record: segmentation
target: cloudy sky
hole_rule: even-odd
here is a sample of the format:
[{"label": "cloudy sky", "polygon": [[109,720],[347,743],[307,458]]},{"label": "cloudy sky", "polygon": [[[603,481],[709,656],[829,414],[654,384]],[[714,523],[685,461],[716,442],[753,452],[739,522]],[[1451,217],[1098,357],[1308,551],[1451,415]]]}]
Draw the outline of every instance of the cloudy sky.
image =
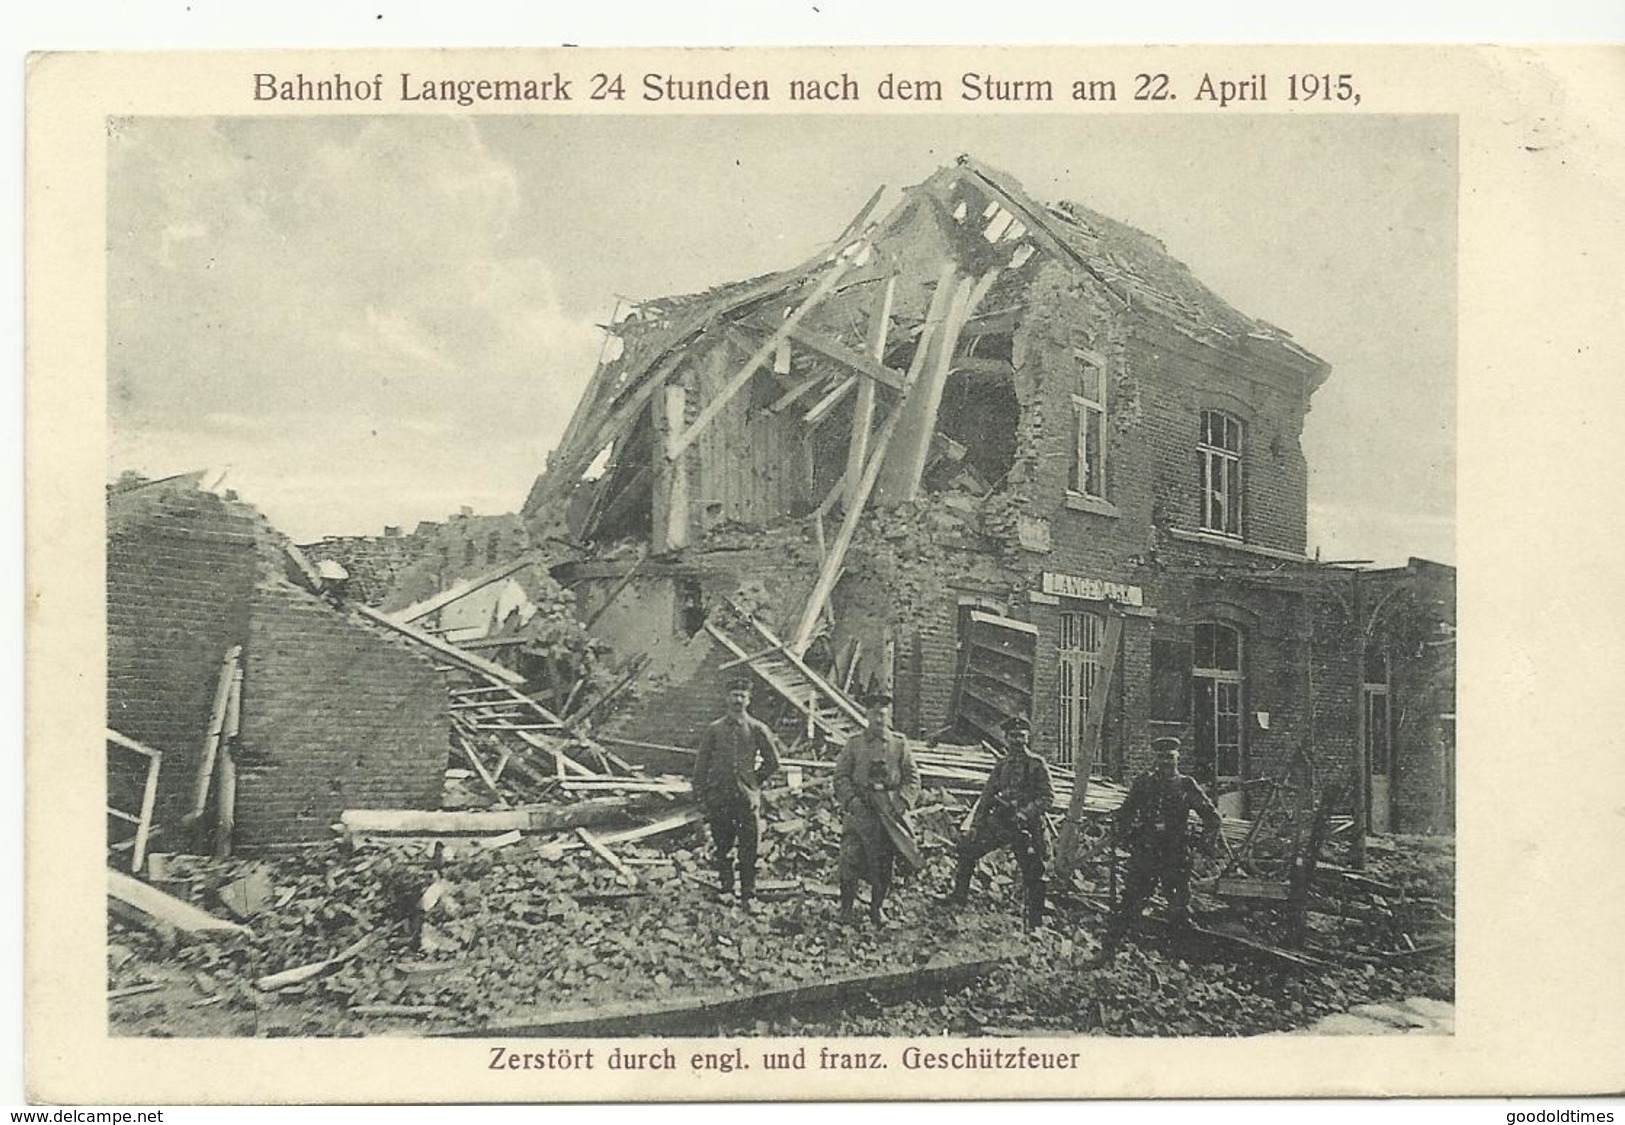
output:
[{"label": "cloudy sky", "polygon": [[1075,199],[1155,234],[1208,285],[1243,312],[1284,328],[1334,368],[1315,398],[1304,441],[1311,468],[1310,542],[1329,558],[1455,560],[1455,133],[1450,119],[1414,117],[988,117],[625,118],[397,117],[127,119],[113,123],[109,144],[109,476],[129,467],[154,475],[210,467],[298,541],[444,517],[464,504],[484,513],[517,509],[593,368],[616,301],[690,291],[794,264],[836,236],[876,187],[914,184],[964,151],[1012,174],[1038,199]]}]

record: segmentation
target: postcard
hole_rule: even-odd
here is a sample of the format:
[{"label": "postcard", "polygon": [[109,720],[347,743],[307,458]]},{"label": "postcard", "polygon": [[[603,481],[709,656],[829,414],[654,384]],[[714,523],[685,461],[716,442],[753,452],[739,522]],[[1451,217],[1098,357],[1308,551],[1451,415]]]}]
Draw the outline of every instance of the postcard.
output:
[{"label": "postcard", "polygon": [[1616,49],[1288,47],[330,51],[36,55],[28,73],[28,387],[27,1042],[30,1097],[73,1102],[612,1101],[1568,1094],[1618,1091],[1625,1078],[1611,857],[1620,854],[1619,766],[1594,712],[1613,664],[1605,565],[1553,545],[1604,526],[1619,347],[1619,60]]}]

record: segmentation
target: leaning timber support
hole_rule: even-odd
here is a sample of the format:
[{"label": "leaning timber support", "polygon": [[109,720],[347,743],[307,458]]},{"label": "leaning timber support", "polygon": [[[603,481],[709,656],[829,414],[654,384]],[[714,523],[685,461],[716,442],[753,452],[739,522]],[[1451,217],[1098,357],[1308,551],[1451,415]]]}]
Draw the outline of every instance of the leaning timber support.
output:
[{"label": "leaning timber support", "polygon": [[961,305],[966,281],[956,285],[957,269],[953,261],[945,265],[939,278],[916,351],[905,379],[902,396],[883,423],[858,485],[850,500],[832,548],[825,556],[820,572],[789,647],[791,653],[799,657],[807,650],[824,607],[844,564],[844,557],[868,499],[874,489],[886,460],[888,448],[909,404],[912,392],[938,333],[952,316],[954,307]]},{"label": "leaning timber support", "polygon": [[213,780],[215,764],[224,733],[228,707],[241,653],[241,645],[232,645],[223,658],[209,724],[194,786],[191,808],[183,818],[183,824],[195,824],[204,814]]},{"label": "leaning timber support", "polygon": [[912,999],[924,994],[961,988],[993,972],[1006,962],[999,957],[932,964],[919,968],[868,975],[849,975],[815,984],[766,990],[745,995],[710,993],[670,1000],[567,1009],[505,1019],[480,1027],[442,1032],[445,1037],[538,1036],[594,1037],[673,1034],[695,1032],[791,1014],[801,1015],[870,1000]]},{"label": "leaning timber support", "polygon": [[937,416],[962,327],[989,290],[999,271],[995,269],[985,274],[973,284],[969,278],[960,280],[945,321],[933,340],[932,360],[922,382],[912,388],[907,403],[899,406],[902,418],[879,485],[881,503],[894,504],[913,499],[917,494],[937,428]]},{"label": "leaning timber support", "polygon": [[[876,380],[864,379],[859,387],[852,422],[845,479],[847,491],[845,499],[849,508],[854,506],[868,453],[876,399]],[[878,362],[884,358],[897,280],[894,274],[888,278],[871,311],[866,344],[867,355]]]}]

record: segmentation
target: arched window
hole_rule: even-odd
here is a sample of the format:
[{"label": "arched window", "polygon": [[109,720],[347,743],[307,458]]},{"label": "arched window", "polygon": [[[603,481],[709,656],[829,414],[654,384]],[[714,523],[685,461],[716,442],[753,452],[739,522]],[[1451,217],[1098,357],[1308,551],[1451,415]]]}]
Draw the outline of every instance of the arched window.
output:
[{"label": "arched window", "polygon": [[1221,411],[1205,409],[1201,415],[1201,429],[1198,446],[1202,498],[1201,507],[1201,525],[1204,530],[1239,538],[1242,534],[1242,483],[1243,429],[1241,421]]},{"label": "arched window", "polygon": [[1243,637],[1239,630],[1221,623],[1201,623],[1194,625],[1193,641],[1192,686],[1196,748],[1186,763],[1189,772],[1217,794],[1228,786],[1234,787],[1241,779],[1242,741]]}]

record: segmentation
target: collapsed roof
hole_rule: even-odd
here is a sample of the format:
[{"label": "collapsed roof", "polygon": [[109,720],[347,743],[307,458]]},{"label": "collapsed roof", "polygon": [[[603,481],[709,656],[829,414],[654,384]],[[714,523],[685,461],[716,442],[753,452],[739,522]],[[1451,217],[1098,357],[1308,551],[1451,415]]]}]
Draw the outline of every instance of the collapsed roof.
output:
[{"label": "collapsed roof", "polygon": [[[1239,313],[1202,284],[1153,237],[1075,203],[1045,206],[1029,198],[1014,179],[967,156],[913,187],[878,221],[869,219],[883,192],[879,190],[826,251],[790,269],[693,294],[645,301],[613,328],[613,341],[523,510],[532,524],[556,521],[568,500],[570,531],[587,542],[652,531],[650,502],[663,476],[724,417],[743,432],[743,446],[776,451],[748,470],[775,489],[766,508],[784,516],[858,504],[859,478],[874,475],[879,502],[899,502],[915,495],[936,433],[943,383],[952,375],[1011,382],[1010,341],[1029,289],[1046,263],[1054,263],[1085,287],[1107,315],[1148,317],[1197,340],[1270,358],[1301,374],[1310,391],[1325,377],[1328,368],[1279,329]],[[809,482],[794,487],[783,450],[805,444]],[[869,475],[867,457],[893,429],[900,429],[892,453]],[[682,385],[698,393],[670,399],[659,388]],[[835,436],[814,441],[810,432],[822,426]],[[755,523],[748,509],[722,515]],[[738,442],[725,456],[743,456]]]}]

